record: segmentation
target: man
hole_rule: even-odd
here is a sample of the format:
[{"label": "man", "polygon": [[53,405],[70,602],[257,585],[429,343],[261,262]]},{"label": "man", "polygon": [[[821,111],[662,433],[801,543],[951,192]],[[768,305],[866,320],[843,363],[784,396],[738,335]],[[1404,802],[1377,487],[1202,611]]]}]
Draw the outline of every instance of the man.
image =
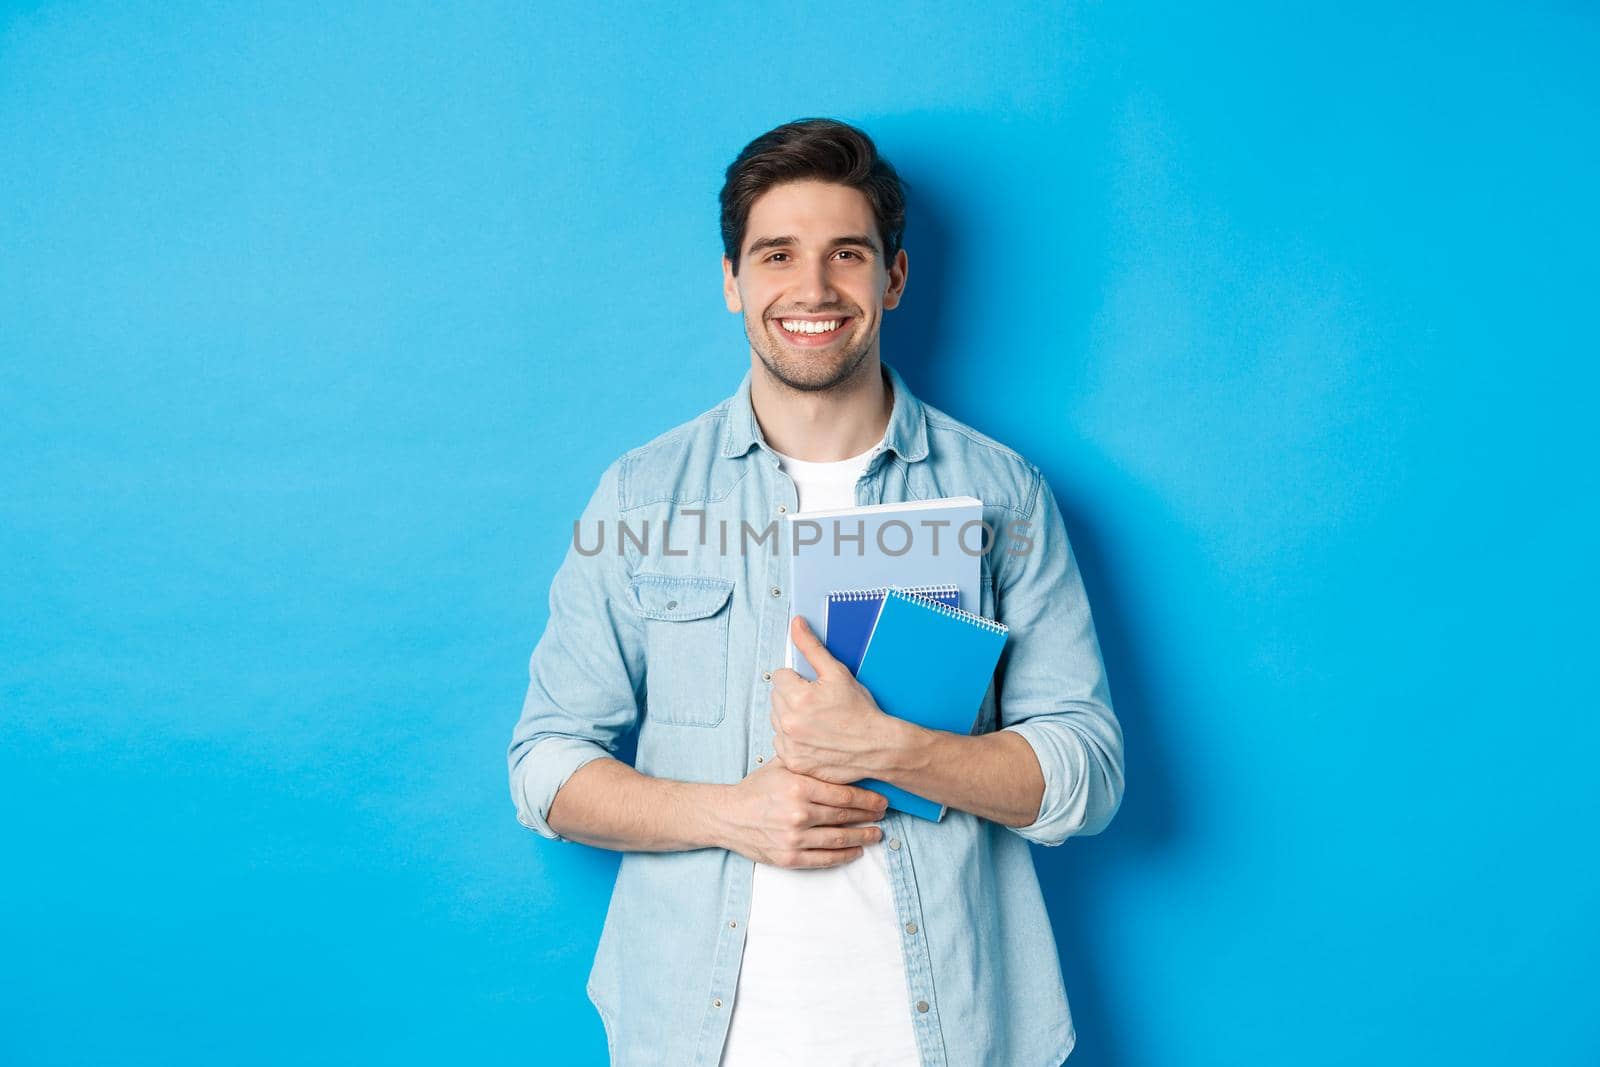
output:
[{"label": "man", "polygon": [[[908,276],[901,183],[864,132],[820,118],[782,125],[751,142],[728,169],[721,198],[726,306],[743,316],[751,367],[732,398],[616,459],[602,475],[551,589],[549,623],[531,658],[528,695],[507,756],[519,820],[545,837],[624,851],[588,986],[617,1065],[864,1064],[1059,1065],[1076,1041],[1050,926],[1027,845],[1100,832],[1118,809],[1123,789],[1122,747],[1088,604],[1057,505],[1037,466],[917,398],[878,354],[882,315],[899,304]],[[791,627],[783,517],[798,510],[976,495],[996,536],[982,554],[982,614],[1008,623],[1011,636],[971,736],[927,730],[888,716],[797,617]],[[887,811],[879,794],[848,784],[872,776],[949,806],[939,823]],[[812,683],[782,666],[789,635],[819,677]],[[611,758],[620,737],[639,725],[635,767]]]}]

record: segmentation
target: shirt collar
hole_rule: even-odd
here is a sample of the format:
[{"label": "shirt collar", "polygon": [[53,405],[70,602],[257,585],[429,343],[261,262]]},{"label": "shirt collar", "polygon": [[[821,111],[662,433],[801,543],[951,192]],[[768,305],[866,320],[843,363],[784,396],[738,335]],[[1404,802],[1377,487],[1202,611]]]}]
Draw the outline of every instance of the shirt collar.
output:
[{"label": "shirt collar", "polygon": [[[911,392],[895,369],[886,362],[880,362],[888,384],[892,391],[892,410],[882,446],[908,462],[920,461],[928,455],[927,427],[922,404]],[[747,370],[735,394],[730,398],[721,454],[726,457],[742,456],[758,443],[768,448],[754,414],[750,396],[752,370]]]}]

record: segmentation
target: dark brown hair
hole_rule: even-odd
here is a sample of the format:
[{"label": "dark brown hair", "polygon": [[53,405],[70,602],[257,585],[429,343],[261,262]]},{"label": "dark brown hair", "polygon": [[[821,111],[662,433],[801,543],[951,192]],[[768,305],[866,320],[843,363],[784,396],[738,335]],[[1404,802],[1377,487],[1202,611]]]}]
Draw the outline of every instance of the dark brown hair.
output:
[{"label": "dark brown hair", "polygon": [[905,203],[902,182],[891,164],[880,156],[869,135],[855,127],[829,118],[808,118],[787,123],[762,134],[749,143],[728,168],[720,195],[722,241],[734,274],[738,274],[741,248],[752,203],[774,185],[801,180],[820,180],[852,187],[863,193],[872,207],[886,259],[891,261],[900,249],[903,237]]}]

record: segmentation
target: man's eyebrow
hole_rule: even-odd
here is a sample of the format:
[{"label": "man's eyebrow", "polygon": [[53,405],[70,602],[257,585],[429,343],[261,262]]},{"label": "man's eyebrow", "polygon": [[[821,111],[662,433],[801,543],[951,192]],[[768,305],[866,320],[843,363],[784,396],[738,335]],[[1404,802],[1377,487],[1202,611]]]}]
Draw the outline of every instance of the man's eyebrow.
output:
[{"label": "man's eyebrow", "polygon": [[[791,234],[760,238],[751,243],[745,255],[753,255],[768,249],[791,246],[799,243],[799,239]],[[876,242],[871,236],[864,234],[856,234],[836,237],[827,244],[829,249],[851,246],[865,248],[876,254],[879,250]]]}]

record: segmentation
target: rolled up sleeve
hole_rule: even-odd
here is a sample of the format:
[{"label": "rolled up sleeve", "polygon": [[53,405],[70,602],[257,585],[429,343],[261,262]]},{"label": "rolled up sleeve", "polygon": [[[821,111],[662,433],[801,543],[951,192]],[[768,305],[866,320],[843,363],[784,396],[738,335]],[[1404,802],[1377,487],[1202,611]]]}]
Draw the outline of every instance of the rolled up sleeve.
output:
[{"label": "rolled up sleeve", "polygon": [[1122,730],[1112,708],[1109,687],[1084,586],[1055,498],[1039,470],[1033,467],[1034,489],[1016,536],[1001,538],[996,561],[996,616],[1010,628],[1011,638],[996,676],[1000,728],[1020,734],[1031,746],[1043,773],[1045,788],[1037,818],[1028,825],[1009,828],[1029,840],[1045,846],[1061,845],[1069,836],[1097,834],[1107,826],[1121,804],[1124,786]]},{"label": "rolled up sleeve", "polygon": [[626,562],[617,552],[618,462],[607,468],[578,522],[574,539],[551,584],[547,624],[529,659],[529,687],[508,750],[509,783],[519,823],[551,840],[567,840],[550,828],[547,817],[557,792],[579,768],[595,759],[612,756],[620,739],[637,723],[643,685],[644,660],[640,622],[629,601]]}]

